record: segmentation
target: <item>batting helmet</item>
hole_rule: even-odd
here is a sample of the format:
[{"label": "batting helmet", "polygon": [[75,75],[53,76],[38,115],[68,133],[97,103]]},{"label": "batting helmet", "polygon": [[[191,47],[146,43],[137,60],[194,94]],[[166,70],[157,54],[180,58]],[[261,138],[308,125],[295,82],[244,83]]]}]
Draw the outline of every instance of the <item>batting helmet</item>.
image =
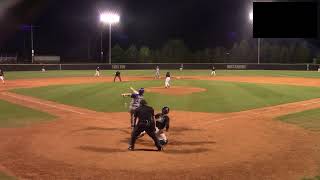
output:
[{"label": "batting helmet", "polygon": [[162,110],[163,115],[164,114],[168,114],[170,110],[169,107],[163,107]]},{"label": "batting helmet", "polygon": [[139,92],[139,95],[143,95],[144,93],[144,88],[140,88],[138,92]]}]

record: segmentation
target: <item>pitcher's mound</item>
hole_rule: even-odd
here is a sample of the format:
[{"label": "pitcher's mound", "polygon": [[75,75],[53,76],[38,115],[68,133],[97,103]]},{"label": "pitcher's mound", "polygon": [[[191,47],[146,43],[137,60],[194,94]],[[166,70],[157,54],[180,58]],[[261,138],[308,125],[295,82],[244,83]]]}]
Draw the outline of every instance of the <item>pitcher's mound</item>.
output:
[{"label": "pitcher's mound", "polygon": [[174,86],[169,88],[161,87],[154,87],[146,88],[146,91],[149,92],[164,94],[175,95],[185,95],[199,92],[203,92],[207,90],[203,88],[194,87],[176,86]]}]

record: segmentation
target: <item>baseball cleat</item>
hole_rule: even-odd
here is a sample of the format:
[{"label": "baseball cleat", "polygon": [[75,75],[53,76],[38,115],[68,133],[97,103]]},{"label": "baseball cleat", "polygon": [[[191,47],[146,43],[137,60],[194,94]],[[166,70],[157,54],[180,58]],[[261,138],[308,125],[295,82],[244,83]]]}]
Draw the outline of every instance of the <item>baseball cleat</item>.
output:
[{"label": "baseball cleat", "polygon": [[163,151],[164,150],[162,146],[160,147],[158,147],[157,151]]}]

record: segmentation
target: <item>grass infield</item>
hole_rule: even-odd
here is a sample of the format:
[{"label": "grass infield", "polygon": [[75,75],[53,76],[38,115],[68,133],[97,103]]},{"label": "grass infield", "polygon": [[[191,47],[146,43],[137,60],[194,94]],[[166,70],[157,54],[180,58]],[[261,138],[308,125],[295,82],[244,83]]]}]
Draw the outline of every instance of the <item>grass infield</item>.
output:
[{"label": "grass infield", "polygon": [[287,115],[279,117],[278,119],[284,122],[294,124],[310,130],[315,131],[320,131],[320,109],[312,109],[314,110],[309,110],[297,113]]},{"label": "grass infield", "polygon": [[[304,87],[284,85],[257,84],[249,83],[242,83],[215,81],[179,80],[175,80],[171,83],[175,86],[187,86],[204,88],[208,91],[181,96],[157,94],[158,93],[145,93],[145,98],[155,109],[159,109],[164,106],[169,106],[173,110],[180,110],[196,112],[234,112],[263,107],[311,99],[320,97],[320,88],[312,87]],[[124,104],[129,102],[131,98],[123,98],[120,93],[130,92],[129,87],[131,86],[137,89],[141,87],[147,88],[163,86],[163,81],[154,80],[152,81],[141,81],[135,82],[113,83],[83,84],[77,85],[63,85],[13,90],[14,92],[22,94],[65,104],[103,112],[122,112],[127,110]]]},{"label": "grass infield", "polygon": [[16,180],[16,178],[9,176],[8,176],[5,174],[0,172],[0,180]]},{"label": "grass infield", "polygon": [[28,108],[13,104],[0,100],[0,107],[1,111],[0,116],[0,128],[4,128],[21,127],[36,123],[49,121],[54,119],[54,116],[38,111]]}]

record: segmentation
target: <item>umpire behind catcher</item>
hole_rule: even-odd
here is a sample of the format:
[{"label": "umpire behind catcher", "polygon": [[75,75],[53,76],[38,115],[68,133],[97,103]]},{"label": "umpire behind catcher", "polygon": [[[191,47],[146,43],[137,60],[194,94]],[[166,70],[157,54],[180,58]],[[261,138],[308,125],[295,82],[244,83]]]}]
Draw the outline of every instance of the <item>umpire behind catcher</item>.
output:
[{"label": "umpire behind catcher", "polygon": [[[148,106],[147,107],[147,103],[143,98],[140,102],[140,107],[137,108],[134,115],[135,116],[134,121],[134,129],[132,132],[131,137],[131,141],[128,150],[134,151],[134,148],[136,140],[140,134],[144,131],[153,139],[154,143],[158,150],[159,151],[163,150],[161,145],[155,133],[155,127],[154,110],[152,107]],[[138,121],[137,123],[137,119],[138,117]]]}]

